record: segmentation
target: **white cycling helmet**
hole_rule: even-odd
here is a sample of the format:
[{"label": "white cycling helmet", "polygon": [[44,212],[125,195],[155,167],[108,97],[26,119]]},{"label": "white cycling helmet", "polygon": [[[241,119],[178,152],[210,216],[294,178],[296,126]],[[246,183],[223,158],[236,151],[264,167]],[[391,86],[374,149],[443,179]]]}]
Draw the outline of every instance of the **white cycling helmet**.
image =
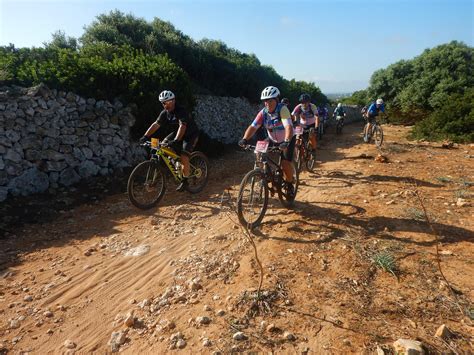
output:
[{"label": "white cycling helmet", "polygon": [[380,98],[376,100],[376,104],[379,104],[380,105],[384,103],[382,99]]},{"label": "white cycling helmet", "polygon": [[161,103],[174,99],[175,97],[174,93],[168,90],[163,90],[159,95],[159,100]]},{"label": "white cycling helmet", "polygon": [[342,103],[338,103],[337,107],[342,107]]},{"label": "white cycling helmet", "polygon": [[279,89],[273,86],[268,86],[262,91],[261,96],[261,100],[264,100],[273,98],[277,98],[280,94],[280,93]]}]

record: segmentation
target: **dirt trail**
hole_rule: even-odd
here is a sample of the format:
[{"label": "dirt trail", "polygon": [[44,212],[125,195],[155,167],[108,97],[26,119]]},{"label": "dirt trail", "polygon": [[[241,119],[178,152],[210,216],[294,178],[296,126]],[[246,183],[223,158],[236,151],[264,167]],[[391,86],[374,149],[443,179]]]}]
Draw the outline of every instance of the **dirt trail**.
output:
[{"label": "dirt trail", "polygon": [[[437,144],[410,144],[405,138],[407,128],[384,126],[386,141],[383,152],[389,163],[376,162],[377,148],[361,143],[360,125],[350,125],[341,137],[328,133],[321,142],[320,161],[314,173],[303,172],[295,209],[286,210],[273,198],[263,224],[254,234],[265,271],[263,303],[258,308],[242,293],[253,291],[258,284],[258,272],[251,247],[246,242],[226,199],[222,199],[224,189],[234,198],[241,178],[252,166],[252,154],[237,151],[213,161],[209,188],[195,196],[173,192],[172,185],[159,208],[145,212],[132,208],[124,193],[110,196],[94,204],[86,204],[60,214],[51,222],[18,227],[13,236],[3,240],[0,255],[0,352],[63,353],[111,352],[109,342],[112,332],[123,331],[123,343],[116,348],[127,353],[179,351],[192,352],[266,351],[332,353],[373,351],[378,345],[387,348],[397,338],[420,339],[429,351],[473,353],[474,281],[473,245],[474,229],[472,190],[474,178],[473,148],[465,145],[443,150]],[[425,222],[414,192],[413,180],[423,198],[434,227],[442,237],[441,253],[443,271],[456,290],[456,299],[444,284],[436,265],[435,237]],[[433,336],[440,324],[446,324],[456,334],[445,342]],[[124,323],[127,313],[133,311],[133,326],[127,327]],[[247,339],[234,341],[233,336],[239,329]],[[68,350],[65,340],[75,342]]]}]

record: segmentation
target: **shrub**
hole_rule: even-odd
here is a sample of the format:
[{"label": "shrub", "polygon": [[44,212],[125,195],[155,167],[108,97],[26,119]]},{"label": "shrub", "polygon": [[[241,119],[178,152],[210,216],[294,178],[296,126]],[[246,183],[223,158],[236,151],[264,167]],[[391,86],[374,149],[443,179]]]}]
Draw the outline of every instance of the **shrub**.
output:
[{"label": "shrub", "polygon": [[416,124],[412,134],[414,138],[423,138],[433,140],[449,139],[455,142],[474,142],[474,88],[471,88],[463,94],[453,94],[448,97],[444,105],[430,114],[427,118]]}]

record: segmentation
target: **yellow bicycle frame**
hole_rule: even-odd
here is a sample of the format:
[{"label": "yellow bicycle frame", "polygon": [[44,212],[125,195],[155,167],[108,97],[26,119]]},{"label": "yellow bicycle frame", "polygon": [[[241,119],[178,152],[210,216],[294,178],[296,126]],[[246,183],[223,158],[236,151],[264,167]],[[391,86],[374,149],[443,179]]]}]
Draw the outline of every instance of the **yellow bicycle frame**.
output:
[{"label": "yellow bicycle frame", "polygon": [[171,149],[167,147],[158,147],[160,148],[156,148],[155,147],[156,151],[154,154],[162,158],[163,161],[171,173],[174,178],[179,181],[182,180],[182,174],[181,172],[175,173],[175,169],[170,160],[170,158],[173,159],[179,159],[179,156]]}]

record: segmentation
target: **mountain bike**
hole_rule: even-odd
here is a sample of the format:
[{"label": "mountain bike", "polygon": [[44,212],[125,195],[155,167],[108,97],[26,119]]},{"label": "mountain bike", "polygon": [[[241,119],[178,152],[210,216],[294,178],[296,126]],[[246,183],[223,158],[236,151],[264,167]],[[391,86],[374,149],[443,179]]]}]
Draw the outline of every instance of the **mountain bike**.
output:
[{"label": "mountain bike", "polygon": [[[177,184],[181,183],[183,179],[182,168],[180,157],[174,150],[169,147],[167,142],[160,142],[152,140],[152,142],[145,142],[142,146],[151,148],[151,155],[150,159],[140,163],[134,168],[129,177],[127,187],[127,191],[130,202],[135,206],[141,209],[148,209],[157,205],[164,196],[166,189],[166,176],[171,175],[173,181]],[[208,159],[202,152],[196,151],[190,154],[190,173],[186,190],[192,193],[198,193],[206,186],[208,179]]]},{"label": "mountain bike", "polygon": [[336,116],[336,134],[341,134],[344,124],[344,117],[342,116]]},{"label": "mountain bike", "polygon": [[296,166],[296,170],[300,173],[303,169],[303,165],[305,165],[307,170],[312,173],[315,165],[315,157],[312,151],[312,147],[309,139],[309,135],[314,134],[314,128],[304,129],[299,125],[294,128],[294,131],[296,136],[294,161]]},{"label": "mountain bike", "polygon": [[367,132],[367,136],[363,138],[366,143],[370,143],[373,137],[375,143],[377,147],[381,147],[383,143],[383,139],[384,137],[382,128],[378,122],[376,118],[371,123],[371,127],[370,131]]},{"label": "mountain bike", "polygon": [[254,168],[245,175],[240,185],[237,202],[237,212],[240,223],[250,229],[257,227],[261,222],[266,212],[270,193],[272,197],[277,194],[280,201],[283,206],[289,208],[293,205],[297,192],[299,184],[299,178],[297,172],[293,165],[293,181],[294,191],[291,195],[288,190],[288,183],[283,180],[283,171],[280,166],[281,162],[281,155],[277,162],[268,155],[272,153],[280,152],[280,148],[276,146],[269,146],[269,141],[258,141],[255,146],[248,145],[243,149],[248,150],[254,149],[256,157]]}]

